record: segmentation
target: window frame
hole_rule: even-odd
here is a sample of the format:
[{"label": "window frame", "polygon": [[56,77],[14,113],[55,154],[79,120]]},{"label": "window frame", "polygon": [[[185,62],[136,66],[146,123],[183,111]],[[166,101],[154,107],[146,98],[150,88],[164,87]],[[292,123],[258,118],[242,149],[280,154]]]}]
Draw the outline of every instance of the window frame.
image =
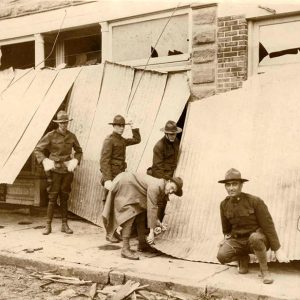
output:
[{"label": "window frame", "polygon": [[297,21],[300,21],[300,14],[290,16],[278,16],[271,18],[260,20],[248,20],[248,77],[256,74],[263,73],[268,70],[272,68],[272,66],[259,67],[259,35],[261,26],[265,26],[285,23],[289,23]]}]

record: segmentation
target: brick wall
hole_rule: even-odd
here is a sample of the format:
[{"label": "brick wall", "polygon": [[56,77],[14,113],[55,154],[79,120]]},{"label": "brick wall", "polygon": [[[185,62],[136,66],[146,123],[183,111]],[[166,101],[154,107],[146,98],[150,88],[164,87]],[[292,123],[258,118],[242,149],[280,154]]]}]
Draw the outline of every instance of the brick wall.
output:
[{"label": "brick wall", "polygon": [[218,30],[217,37],[218,35],[217,70],[217,93],[220,93],[235,89],[242,87],[242,82],[247,79],[247,45],[248,37],[247,22],[244,16],[240,15],[238,16],[229,16],[218,18]]}]

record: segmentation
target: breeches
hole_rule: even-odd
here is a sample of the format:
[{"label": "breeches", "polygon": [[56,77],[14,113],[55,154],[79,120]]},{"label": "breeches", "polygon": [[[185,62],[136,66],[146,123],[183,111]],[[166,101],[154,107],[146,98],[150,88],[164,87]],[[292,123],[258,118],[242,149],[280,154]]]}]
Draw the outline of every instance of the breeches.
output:
[{"label": "breeches", "polygon": [[74,174],[73,172],[63,173],[61,173],[51,172],[51,177],[52,181],[49,188],[49,201],[56,201],[57,196],[59,195],[61,201],[69,197],[69,193],[71,192],[71,185],[73,180]]},{"label": "breeches", "polygon": [[223,264],[238,260],[242,256],[248,255],[250,253],[254,253],[254,251],[261,251],[265,250],[269,248],[269,244],[265,234],[258,230],[250,235],[249,238],[232,238],[225,240],[223,244],[220,247],[217,256],[218,261]]}]

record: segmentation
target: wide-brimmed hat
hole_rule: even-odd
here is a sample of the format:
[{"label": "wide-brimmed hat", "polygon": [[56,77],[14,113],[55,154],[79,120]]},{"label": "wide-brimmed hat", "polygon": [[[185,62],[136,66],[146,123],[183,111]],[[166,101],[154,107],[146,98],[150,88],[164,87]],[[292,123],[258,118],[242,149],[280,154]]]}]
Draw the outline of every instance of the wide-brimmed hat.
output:
[{"label": "wide-brimmed hat", "polygon": [[241,174],[237,169],[231,168],[231,169],[227,171],[225,175],[225,179],[223,180],[219,180],[218,183],[226,183],[232,181],[236,181],[245,182],[249,181],[247,179],[243,179],[241,176]]},{"label": "wide-brimmed hat", "polygon": [[170,178],[170,182],[171,181],[175,183],[177,187],[177,191],[174,194],[180,197],[183,195],[182,186],[183,188],[183,181],[181,177],[172,177],[174,178]]},{"label": "wide-brimmed hat", "polygon": [[121,115],[116,115],[111,123],[109,123],[107,124],[114,125],[129,125],[129,123],[125,123],[125,120],[123,116]]},{"label": "wide-brimmed hat", "polygon": [[162,131],[166,133],[172,134],[177,133],[183,132],[182,131],[182,129],[178,127],[177,126],[176,122],[170,120],[166,122],[165,127],[160,129]]},{"label": "wide-brimmed hat", "polygon": [[53,122],[60,123],[72,121],[74,119],[70,119],[66,111],[61,110],[61,112],[60,110],[57,114],[57,119],[55,120],[53,120]]}]

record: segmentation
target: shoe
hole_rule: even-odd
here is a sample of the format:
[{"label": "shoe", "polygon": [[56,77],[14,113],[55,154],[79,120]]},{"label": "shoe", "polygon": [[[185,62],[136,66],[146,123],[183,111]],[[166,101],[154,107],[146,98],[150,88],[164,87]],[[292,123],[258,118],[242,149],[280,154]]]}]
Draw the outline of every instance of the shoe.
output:
[{"label": "shoe", "polygon": [[64,232],[68,234],[73,234],[73,232],[69,227],[67,223],[62,223],[61,232]]},{"label": "shoe", "polygon": [[139,244],[138,249],[136,249],[140,252],[141,252],[157,253],[159,251],[157,250],[154,248],[153,248],[148,244]]},{"label": "shoe", "polygon": [[132,251],[128,249],[124,249],[124,247],[121,251],[121,257],[126,258],[132,260],[139,260],[139,256],[135,253]]},{"label": "shoe", "polygon": [[246,256],[242,256],[238,262],[239,264],[238,272],[241,274],[245,274],[248,273],[248,267],[250,259],[249,255],[244,255]]},{"label": "shoe", "polygon": [[116,237],[112,236],[106,235],[106,240],[110,242],[111,243],[119,243],[120,242]]},{"label": "shoe", "polygon": [[119,241],[122,241],[123,240],[120,234],[116,231],[115,230],[114,237],[115,238]]},{"label": "shoe", "polygon": [[272,284],[274,280],[273,280],[269,271],[261,271],[262,279],[264,284]]},{"label": "shoe", "polygon": [[42,234],[45,235],[49,235],[51,232],[52,231],[51,224],[46,224],[45,230],[44,230]]}]

